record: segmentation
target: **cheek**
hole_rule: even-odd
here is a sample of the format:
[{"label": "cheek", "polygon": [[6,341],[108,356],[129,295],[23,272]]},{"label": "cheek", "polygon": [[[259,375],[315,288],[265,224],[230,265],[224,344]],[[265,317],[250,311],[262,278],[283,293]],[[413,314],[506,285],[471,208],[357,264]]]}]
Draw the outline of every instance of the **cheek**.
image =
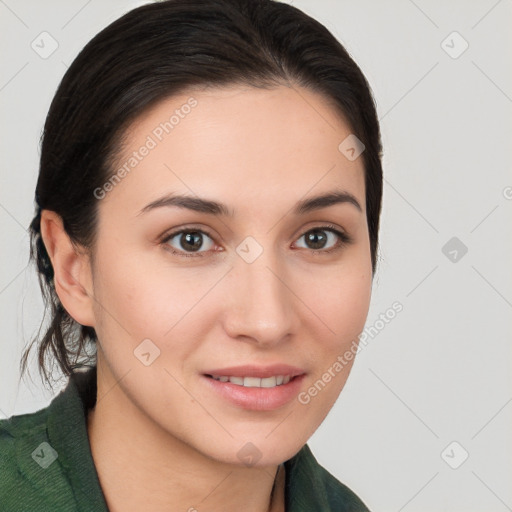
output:
[{"label": "cheek", "polygon": [[[161,278],[158,282],[152,274],[147,273],[148,266],[136,252],[128,247],[123,247],[118,244],[105,244],[97,251],[95,274],[94,291],[96,302],[97,318],[100,330],[104,331],[103,339],[109,339],[116,332],[116,339],[130,337],[134,340],[148,338],[155,334],[159,318],[162,323],[167,322],[162,310],[164,303],[168,308],[170,291]],[[168,323],[173,319],[167,318]]]},{"label": "cheek", "polygon": [[356,265],[349,271],[330,272],[330,279],[324,279],[320,287],[318,279],[315,286],[311,283],[310,289],[314,291],[310,299],[315,306],[313,310],[315,315],[315,331],[312,336],[316,343],[309,349],[307,360],[313,362],[314,369],[298,399],[303,417],[308,418],[311,429],[309,433],[311,435],[331,409],[341,392],[348,378],[356,357],[358,338],[364,327],[369,309],[372,282],[371,267],[369,272],[366,265]]},{"label": "cheek", "polygon": [[[346,276],[344,280],[339,283],[339,288],[337,293],[338,301],[332,301],[330,313],[334,319],[337,332],[354,335],[358,335],[364,327],[366,320],[370,302],[371,292],[371,276],[367,273],[359,273]],[[332,296],[336,297],[336,292],[332,290]]]},{"label": "cheek", "polygon": [[[317,332],[317,336],[323,337],[325,343],[324,347],[339,348],[357,338],[364,327],[369,309],[371,295],[372,281],[371,266],[363,265],[354,265],[345,267],[331,268],[321,275],[313,273],[303,285],[304,296],[308,297],[307,302],[321,327],[321,331]],[[319,333],[325,333],[324,337]]]},{"label": "cheek", "polygon": [[204,313],[205,303],[201,303],[201,299],[220,277],[213,272],[187,271],[166,264],[162,255],[147,253],[128,248],[115,252],[112,247],[105,247],[99,256],[96,272],[95,295],[98,303],[97,312],[104,334],[104,339],[131,339],[134,346],[146,338],[153,340],[159,347],[164,348],[169,339],[182,339],[182,330],[188,326],[190,330],[190,320]]}]

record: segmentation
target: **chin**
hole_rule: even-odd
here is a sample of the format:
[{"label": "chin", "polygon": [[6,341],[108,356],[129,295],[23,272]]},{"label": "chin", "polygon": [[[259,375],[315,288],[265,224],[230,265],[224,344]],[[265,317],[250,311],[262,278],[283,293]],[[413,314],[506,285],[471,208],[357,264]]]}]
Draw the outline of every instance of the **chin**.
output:
[{"label": "chin", "polygon": [[250,467],[261,468],[278,465],[293,457],[302,447],[308,440],[284,438],[275,434],[270,434],[270,438],[275,435],[275,439],[264,438],[266,434],[260,434],[260,437],[256,436],[251,439],[250,436],[246,436],[244,440],[234,439],[221,444],[213,443],[217,449],[212,452],[212,444],[208,445],[202,453],[213,460],[241,467]]}]

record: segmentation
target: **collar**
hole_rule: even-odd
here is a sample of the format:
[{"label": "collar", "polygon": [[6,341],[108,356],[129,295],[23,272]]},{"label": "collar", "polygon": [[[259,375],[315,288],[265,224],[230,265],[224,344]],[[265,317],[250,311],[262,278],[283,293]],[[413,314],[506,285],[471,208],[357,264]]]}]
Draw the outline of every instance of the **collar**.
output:
[{"label": "collar", "polygon": [[[48,421],[47,425],[49,442],[58,452],[59,461],[77,499],[77,503],[87,503],[87,505],[78,505],[79,512],[109,512],[101,487],[92,456],[87,429],[87,411],[96,403],[97,389],[97,368],[92,366],[89,370],[76,372],[70,375],[67,387],[56,396],[48,407]],[[292,458],[284,462],[285,472],[285,512],[326,511],[331,510],[326,482],[326,471],[317,463],[307,443]]]}]

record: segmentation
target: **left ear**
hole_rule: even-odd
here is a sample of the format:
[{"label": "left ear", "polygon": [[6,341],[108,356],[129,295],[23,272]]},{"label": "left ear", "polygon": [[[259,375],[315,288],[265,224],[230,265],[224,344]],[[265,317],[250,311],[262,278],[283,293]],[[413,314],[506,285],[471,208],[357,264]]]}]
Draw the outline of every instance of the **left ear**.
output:
[{"label": "left ear", "polygon": [[93,302],[94,302],[91,270],[89,257],[84,251],[80,251],[72,242],[64,228],[61,217],[53,211],[43,210],[41,214],[41,235],[52,265],[54,273],[54,284],[56,292],[63,306],[73,319],[82,325],[95,327]]}]

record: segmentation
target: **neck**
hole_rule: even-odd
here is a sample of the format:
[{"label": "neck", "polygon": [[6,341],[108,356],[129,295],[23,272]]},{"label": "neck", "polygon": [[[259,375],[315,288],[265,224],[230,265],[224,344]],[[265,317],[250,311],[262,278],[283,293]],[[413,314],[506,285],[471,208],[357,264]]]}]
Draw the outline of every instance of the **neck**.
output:
[{"label": "neck", "polygon": [[118,384],[106,382],[99,371],[97,387],[99,400],[88,413],[87,426],[92,455],[107,504],[110,512],[126,512],[143,510],[150,512],[169,510],[227,512],[243,510],[247,512],[284,512],[284,465],[260,468],[234,465],[211,459],[180,440],[156,424],[128,399]]}]

